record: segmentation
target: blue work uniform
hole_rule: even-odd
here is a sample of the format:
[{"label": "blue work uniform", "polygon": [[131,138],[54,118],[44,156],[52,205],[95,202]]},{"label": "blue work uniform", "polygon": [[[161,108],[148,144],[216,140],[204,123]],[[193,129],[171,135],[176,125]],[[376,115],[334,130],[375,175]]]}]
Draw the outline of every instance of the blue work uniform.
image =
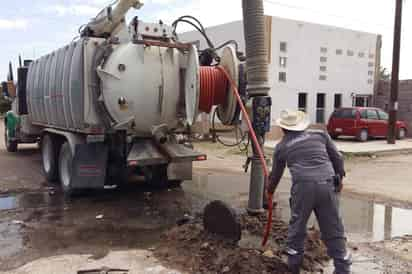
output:
[{"label": "blue work uniform", "polygon": [[338,198],[333,179],[334,175],[345,176],[344,163],[342,157],[328,134],[322,131],[291,131],[286,133],[280,143],[276,146],[273,158],[273,166],[268,190],[273,192],[283,175],[285,167],[289,168],[292,178],[292,184],[290,201],[291,215],[289,226],[287,243],[288,263],[293,273],[298,273],[303,261],[304,251],[304,242],[306,235],[308,220],[313,210],[317,219],[323,240],[327,248],[328,254],[334,261],[336,274],[350,273],[350,257],[346,249],[346,241],[343,224],[338,211]]}]

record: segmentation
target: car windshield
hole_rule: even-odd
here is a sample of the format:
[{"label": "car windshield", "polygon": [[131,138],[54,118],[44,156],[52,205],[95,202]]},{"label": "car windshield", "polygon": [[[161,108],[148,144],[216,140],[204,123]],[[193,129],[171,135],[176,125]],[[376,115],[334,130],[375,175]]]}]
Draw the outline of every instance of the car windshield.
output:
[{"label": "car windshield", "polygon": [[334,112],[332,117],[334,118],[345,119],[354,119],[356,116],[356,110],[354,109],[339,109]]}]

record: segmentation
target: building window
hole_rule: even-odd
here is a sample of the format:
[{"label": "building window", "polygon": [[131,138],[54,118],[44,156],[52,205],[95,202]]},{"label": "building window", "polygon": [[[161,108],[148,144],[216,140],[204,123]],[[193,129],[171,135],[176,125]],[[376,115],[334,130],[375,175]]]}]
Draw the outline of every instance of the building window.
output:
[{"label": "building window", "polygon": [[320,58],[320,62],[327,62],[327,57],[321,56]]},{"label": "building window", "polygon": [[319,80],[323,81],[327,80],[327,76],[325,75],[320,75],[319,78]]},{"label": "building window", "polygon": [[279,82],[286,82],[287,81],[286,78],[286,72],[279,72]]},{"label": "building window", "polygon": [[368,71],[368,75],[370,76],[374,75],[374,72],[372,71]]},{"label": "building window", "polygon": [[307,112],[307,93],[299,93],[298,96],[298,108],[300,111]]},{"label": "building window", "polygon": [[280,42],[280,51],[283,52],[287,52],[287,43],[285,42]]},{"label": "building window", "polygon": [[351,50],[347,50],[347,56],[354,56],[354,52]]},{"label": "building window", "polygon": [[371,96],[367,95],[357,95],[353,97],[352,106],[359,107],[369,107],[371,102]]},{"label": "building window", "polygon": [[325,94],[323,93],[317,93],[316,110],[316,123],[324,123],[325,121]]},{"label": "building window", "polygon": [[342,49],[337,49],[336,51],[336,55],[342,55],[343,52]]},{"label": "building window", "polygon": [[279,66],[285,68],[287,65],[287,57],[279,57]]},{"label": "building window", "polygon": [[373,62],[369,62],[368,65],[368,67],[374,67],[374,63]]},{"label": "building window", "polygon": [[321,53],[327,53],[327,48],[325,47],[321,47],[320,50]]},{"label": "building window", "polygon": [[325,66],[320,66],[320,71],[322,72],[326,72],[327,71],[327,67]]},{"label": "building window", "polygon": [[335,94],[334,97],[334,109],[337,109],[342,107],[342,94]]},{"label": "building window", "polygon": [[365,53],[363,52],[359,52],[358,55],[359,58],[361,58],[365,57]]}]

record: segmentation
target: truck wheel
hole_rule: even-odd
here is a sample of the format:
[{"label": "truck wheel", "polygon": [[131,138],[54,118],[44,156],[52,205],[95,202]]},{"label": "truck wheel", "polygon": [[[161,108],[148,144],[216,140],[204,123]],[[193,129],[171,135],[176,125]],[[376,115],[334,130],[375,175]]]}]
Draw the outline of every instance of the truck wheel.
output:
[{"label": "truck wheel", "polygon": [[59,145],[56,138],[53,138],[53,136],[49,134],[46,134],[43,138],[41,144],[42,161],[43,171],[45,176],[48,181],[56,181],[58,178],[58,161],[59,149]]},{"label": "truck wheel", "polygon": [[59,177],[63,191],[66,196],[70,196],[71,195],[73,191],[72,182],[72,166],[73,156],[71,150],[69,142],[65,142],[62,146],[60,150],[59,159]]},{"label": "truck wheel", "polygon": [[13,141],[9,140],[8,135],[9,137],[8,129],[6,126],[4,138],[6,147],[6,150],[9,152],[17,152],[18,148],[18,143],[17,141]]},{"label": "truck wheel", "polygon": [[359,132],[358,136],[358,140],[361,142],[366,142],[369,138],[368,131],[367,129],[363,129]]}]

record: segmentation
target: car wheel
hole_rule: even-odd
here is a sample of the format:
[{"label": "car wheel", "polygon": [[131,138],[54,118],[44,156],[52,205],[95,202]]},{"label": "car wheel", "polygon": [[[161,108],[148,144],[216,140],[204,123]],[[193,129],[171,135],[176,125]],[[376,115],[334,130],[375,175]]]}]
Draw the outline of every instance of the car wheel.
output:
[{"label": "car wheel", "polygon": [[70,197],[73,191],[72,180],[72,166],[73,158],[71,150],[70,145],[67,141],[62,146],[60,151],[59,158],[59,177],[64,194],[66,197]]},{"label": "car wheel", "polygon": [[9,134],[8,129],[6,126],[5,132],[4,139],[6,147],[6,150],[9,152],[17,152],[18,148],[18,142],[16,141],[11,141],[9,138]]},{"label": "car wheel", "polygon": [[399,140],[401,140],[405,138],[407,133],[405,128],[400,128],[398,131],[398,132],[397,136]]},{"label": "car wheel", "polygon": [[59,146],[56,140],[56,138],[51,135],[47,134],[43,137],[41,144],[42,164],[44,174],[46,178],[49,182],[56,181],[58,178],[58,166]]},{"label": "car wheel", "polygon": [[367,129],[363,129],[359,132],[358,139],[358,140],[362,142],[366,142],[369,138],[368,132]]}]

